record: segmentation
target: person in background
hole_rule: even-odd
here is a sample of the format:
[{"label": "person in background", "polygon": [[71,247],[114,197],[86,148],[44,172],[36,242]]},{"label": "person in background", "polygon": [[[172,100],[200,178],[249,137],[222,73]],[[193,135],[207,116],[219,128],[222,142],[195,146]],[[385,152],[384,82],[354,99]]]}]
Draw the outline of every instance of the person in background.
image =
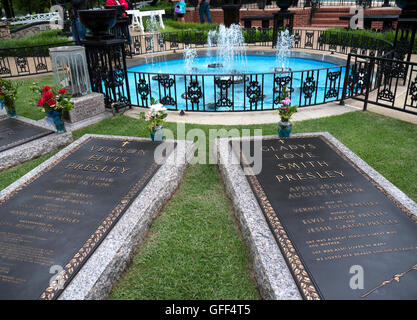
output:
[{"label": "person in background", "polygon": [[128,10],[133,10],[133,6],[131,1],[129,1],[125,0],[125,1],[128,5]]},{"label": "person in background", "polygon": [[212,19],[210,13],[209,0],[199,0],[199,7],[200,23],[203,24],[205,23],[204,14],[207,18],[207,20],[210,25],[212,23]]},{"label": "person in background", "polygon": [[125,8],[125,10],[128,10],[129,6],[127,2],[124,0],[107,0],[106,2],[106,6],[114,6],[123,5]]},{"label": "person in background", "polygon": [[69,11],[69,13],[71,20],[71,28],[73,37],[73,41],[77,44],[75,45],[79,45],[81,44],[81,40],[85,40],[86,38],[86,29],[82,24],[79,19],[78,11],[80,10],[84,10],[88,9],[88,1],[86,0],[71,0],[70,3],[71,3],[71,7]]},{"label": "person in background", "polygon": [[186,5],[185,1],[181,0],[173,0],[171,1],[175,2],[175,7],[174,11],[177,16],[178,21],[185,23],[185,18],[184,18],[186,11]]}]

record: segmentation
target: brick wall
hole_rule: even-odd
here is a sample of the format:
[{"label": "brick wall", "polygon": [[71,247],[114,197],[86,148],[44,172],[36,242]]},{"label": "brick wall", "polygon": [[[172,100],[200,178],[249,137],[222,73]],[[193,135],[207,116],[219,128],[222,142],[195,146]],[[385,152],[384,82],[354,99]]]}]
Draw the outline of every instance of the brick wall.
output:
[{"label": "brick wall", "polygon": [[[295,12],[294,21],[294,27],[309,27],[309,21],[311,8],[290,8],[290,11]],[[397,15],[401,13],[401,9],[394,7],[387,8],[370,8],[365,10],[365,15],[379,16],[390,15]],[[272,16],[274,12],[277,12],[277,9],[267,9],[263,10],[257,9],[240,9],[240,18],[247,16]],[[186,22],[191,22],[200,23],[199,12],[193,8],[187,8],[187,12],[185,16]],[[214,23],[219,24],[224,23],[223,13],[223,9],[211,9],[210,12]],[[382,22],[373,22],[372,28],[378,29],[382,29]],[[261,27],[261,21],[253,21],[251,26],[257,27]],[[343,11],[340,15],[344,15],[347,13]],[[273,24],[272,19],[270,22],[270,26],[274,25]],[[241,23],[243,25],[242,20]]]},{"label": "brick wall", "polygon": [[295,12],[294,21],[294,27],[307,27],[311,24],[309,24],[310,18],[311,8],[296,8],[292,9],[291,7],[290,11]]}]

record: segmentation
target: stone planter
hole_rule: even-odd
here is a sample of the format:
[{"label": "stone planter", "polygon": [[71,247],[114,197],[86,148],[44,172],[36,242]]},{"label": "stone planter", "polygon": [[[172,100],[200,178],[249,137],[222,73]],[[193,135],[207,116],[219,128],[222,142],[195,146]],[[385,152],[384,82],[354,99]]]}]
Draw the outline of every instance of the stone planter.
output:
[{"label": "stone planter", "polygon": [[283,137],[290,137],[292,129],[292,123],[287,119],[281,119],[278,124],[278,136],[282,138]]}]

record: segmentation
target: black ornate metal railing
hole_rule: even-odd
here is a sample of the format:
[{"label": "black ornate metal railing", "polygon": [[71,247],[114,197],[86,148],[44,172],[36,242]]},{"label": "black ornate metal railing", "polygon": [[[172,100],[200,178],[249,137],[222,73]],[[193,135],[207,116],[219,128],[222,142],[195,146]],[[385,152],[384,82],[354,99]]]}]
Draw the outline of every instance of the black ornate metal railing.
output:
[{"label": "black ornate metal railing", "polygon": [[[395,57],[392,44],[382,39],[340,31],[294,29],[294,49],[303,49],[347,55],[348,63],[339,66],[321,69],[282,72],[235,74],[161,74],[130,71],[124,74],[123,85],[116,70],[118,86],[107,93],[113,103],[121,102],[118,96],[135,106],[148,107],[153,97],[171,109],[183,109],[187,111],[242,111],[275,109],[279,104],[279,98],[284,86],[290,87],[292,101],[302,107],[350,98],[398,109],[394,104],[395,98],[402,78],[402,87],[408,85],[407,92],[408,97],[400,109],[413,114],[417,97],[416,81],[406,81],[417,74],[416,64],[389,59]],[[164,33],[146,34],[133,37],[134,51],[130,51],[130,47],[126,45],[125,49],[128,56],[132,57],[146,55],[151,56],[155,53],[161,53],[181,51],[186,47],[199,48],[207,48],[207,31],[196,30]],[[13,77],[51,72],[48,49],[52,45],[45,45],[22,48],[0,49],[0,77]],[[252,28],[244,30],[244,37],[246,46],[272,47],[272,29]],[[105,87],[106,79],[102,77],[98,84]],[[52,46],[67,45],[71,43],[57,43]],[[210,45],[216,47],[215,41]]]},{"label": "black ornate metal railing", "polygon": [[367,109],[368,104],[372,104],[399,111],[417,115],[417,63],[381,57],[353,54],[348,54],[345,82],[343,90],[341,102],[348,98],[355,99],[364,102],[363,110]]},{"label": "black ornate metal railing", "polygon": [[[392,43],[379,38],[342,31],[312,30],[304,29],[294,29],[294,48],[323,51],[345,54],[351,53],[358,53],[383,56],[393,48]],[[208,31],[194,30],[188,31],[160,33],[139,35],[133,37],[133,51],[130,46],[126,45],[127,56],[130,57],[147,54],[181,51],[186,47],[197,48],[202,48],[207,47],[207,39]],[[272,47],[273,28],[250,28],[243,31],[246,46],[251,46]],[[210,46],[216,47],[215,41]]]},{"label": "black ornate metal railing", "polygon": [[[181,109],[188,111],[248,111],[277,109],[280,93],[286,84],[291,88],[291,99],[301,107],[309,106],[342,99],[345,80],[344,64],[341,66],[310,70],[268,73],[226,74],[169,74],[138,72],[128,72],[129,78],[132,104],[141,107],[148,107],[152,97],[158,100],[170,109],[176,110]],[[371,57],[389,57],[393,51],[392,44],[382,39],[347,32],[299,29],[295,29],[293,48],[298,49],[303,49],[348,55],[353,54],[359,54]],[[206,48],[207,31],[183,31],[182,32],[141,35],[134,37],[134,44],[135,52],[129,52],[130,56],[158,53],[180,51],[186,47],[199,48]],[[245,46],[272,47],[272,29],[253,28],[244,30]],[[362,95],[364,90],[363,79],[354,78],[356,87],[350,86],[345,93],[344,97],[350,97]],[[215,41],[210,45],[216,47]]]},{"label": "black ornate metal railing", "polygon": [[[307,7],[311,7],[311,3],[314,1],[318,2],[318,6],[352,6],[356,5],[368,7],[383,7],[388,5],[395,6],[395,0],[293,0],[291,7],[297,7],[302,8]],[[276,1],[270,0],[242,0],[242,9],[277,9],[278,7]],[[220,8],[226,2],[223,0],[211,0],[210,3],[211,8]],[[193,0],[189,1],[189,6],[196,6],[197,0]]]},{"label": "black ornate metal railing", "polygon": [[73,42],[61,42],[63,43],[44,44],[46,45],[33,46],[10,48],[0,49],[0,77],[7,78],[41,74],[51,72],[52,68],[49,57],[49,48],[53,47],[69,45],[73,44]]}]

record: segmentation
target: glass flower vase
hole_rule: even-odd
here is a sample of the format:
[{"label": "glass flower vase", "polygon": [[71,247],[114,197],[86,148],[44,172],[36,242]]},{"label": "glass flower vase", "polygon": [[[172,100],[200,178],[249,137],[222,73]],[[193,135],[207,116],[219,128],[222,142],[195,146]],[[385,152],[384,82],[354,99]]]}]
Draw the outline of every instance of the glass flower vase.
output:
[{"label": "glass flower vase", "polygon": [[47,114],[48,120],[52,122],[55,126],[57,134],[58,133],[62,133],[66,132],[65,124],[62,118],[62,112],[56,111],[48,111]]},{"label": "glass flower vase", "polygon": [[8,117],[13,118],[17,117],[16,116],[16,110],[15,103],[13,102],[5,106],[7,113]]}]

